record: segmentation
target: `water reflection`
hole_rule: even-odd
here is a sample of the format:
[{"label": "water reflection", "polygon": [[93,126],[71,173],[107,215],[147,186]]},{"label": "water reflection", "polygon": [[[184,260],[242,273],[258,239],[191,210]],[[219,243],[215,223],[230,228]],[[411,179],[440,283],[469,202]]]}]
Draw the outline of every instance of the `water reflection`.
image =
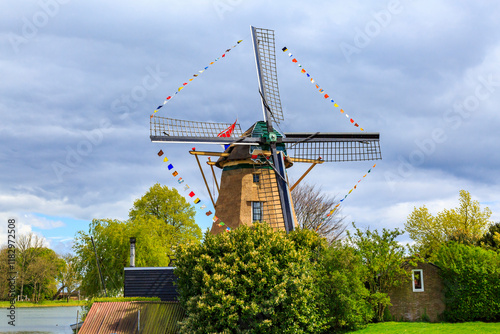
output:
[{"label": "water reflection", "polygon": [[48,307],[26,308],[16,308],[16,312],[15,327],[8,324],[7,309],[0,309],[0,333],[3,334],[14,333],[18,334],[22,333],[29,334],[73,334],[70,325],[76,322],[77,310],[81,312],[81,308],[78,306],[73,306],[69,307]]}]

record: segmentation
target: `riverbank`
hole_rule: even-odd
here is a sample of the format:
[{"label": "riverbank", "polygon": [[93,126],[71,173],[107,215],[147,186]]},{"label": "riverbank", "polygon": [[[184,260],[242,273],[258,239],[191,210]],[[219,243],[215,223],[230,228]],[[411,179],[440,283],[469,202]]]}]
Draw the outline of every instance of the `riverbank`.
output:
[{"label": "riverbank", "polygon": [[[65,301],[61,301],[57,300],[59,301],[43,301],[39,303],[28,302],[24,301],[16,302],[15,306],[18,308],[41,307],[64,307],[77,306],[81,306],[85,305],[87,301],[83,300],[78,301],[76,300],[70,300],[69,302]],[[0,301],[0,308],[5,308],[10,306],[10,302],[8,301]]]}]

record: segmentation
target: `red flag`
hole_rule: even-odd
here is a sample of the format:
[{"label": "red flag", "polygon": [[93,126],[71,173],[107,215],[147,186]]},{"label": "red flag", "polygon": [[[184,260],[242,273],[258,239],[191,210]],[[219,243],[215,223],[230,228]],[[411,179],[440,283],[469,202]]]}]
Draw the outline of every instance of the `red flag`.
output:
[{"label": "red flag", "polygon": [[217,135],[217,137],[230,137],[235,127],[237,120],[234,123]]},{"label": "red flag", "polygon": [[190,197],[194,197],[195,194],[192,190],[189,194]]}]

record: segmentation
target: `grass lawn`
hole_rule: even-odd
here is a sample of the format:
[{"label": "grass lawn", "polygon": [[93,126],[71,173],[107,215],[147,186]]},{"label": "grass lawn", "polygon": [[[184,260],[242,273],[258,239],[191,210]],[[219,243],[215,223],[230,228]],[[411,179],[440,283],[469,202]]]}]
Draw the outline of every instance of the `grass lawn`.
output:
[{"label": "grass lawn", "polygon": [[500,333],[500,323],[487,323],[479,322],[457,323],[442,323],[402,322],[385,322],[383,323],[371,324],[365,329],[350,333],[363,334],[388,333],[399,333],[445,333],[455,334],[478,333]]},{"label": "grass lawn", "polygon": [[[30,302],[16,302],[15,306],[17,307],[15,308],[30,307],[48,307],[69,306],[80,306],[85,305],[86,301],[84,300],[80,301],[70,300],[69,302],[63,301],[42,301],[41,303],[37,304]],[[10,302],[8,301],[0,301],[0,308],[4,308],[10,306]]]}]

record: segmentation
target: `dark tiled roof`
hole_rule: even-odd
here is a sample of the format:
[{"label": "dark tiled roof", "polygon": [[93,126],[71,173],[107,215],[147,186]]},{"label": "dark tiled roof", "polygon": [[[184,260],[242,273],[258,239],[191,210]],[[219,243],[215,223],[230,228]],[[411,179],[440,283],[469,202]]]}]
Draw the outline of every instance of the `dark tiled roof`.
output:
[{"label": "dark tiled roof", "polygon": [[127,267],[124,271],[124,297],[159,297],[161,301],[177,301],[178,294],[176,284],[177,278],[174,273],[174,267]]},{"label": "dark tiled roof", "polygon": [[178,333],[179,329],[178,322],[182,320],[185,316],[185,310],[176,302],[154,302],[149,301],[145,302],[95,302],[92,306],[78,334],[113,334],[138,333],[138,321],[140,324],[140,333],[157,334]]}]

